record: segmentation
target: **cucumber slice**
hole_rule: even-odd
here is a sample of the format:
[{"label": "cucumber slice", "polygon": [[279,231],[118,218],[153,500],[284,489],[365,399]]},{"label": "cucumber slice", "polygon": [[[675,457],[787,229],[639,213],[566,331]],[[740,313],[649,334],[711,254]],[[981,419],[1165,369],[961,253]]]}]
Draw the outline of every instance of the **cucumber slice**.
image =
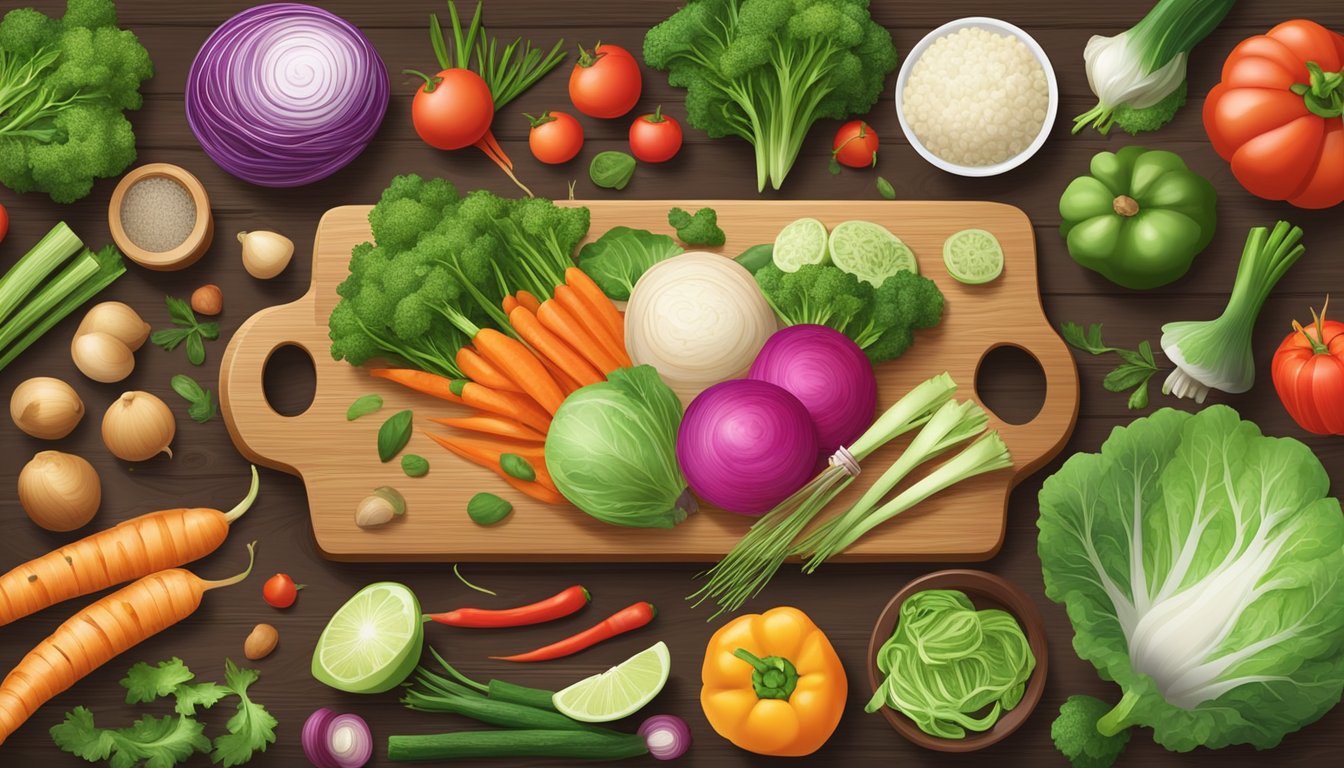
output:
[{"label": "cucumber slice", "polygon": [[781,270],[787,272],[796,272],[801,266],[809,264],[824,264],[829,261],[827,245],[827,232],[825,226],[818,220],[811,218],[801,218],[785,226],[778,234],[774,244],[772,256],[775,265]]},{"label": "cucumber slice", "polygon": [[967,229],[954,234],[945,241],[943,248],[943,254],[945,265],[950,276],[962,283],[975,285],[990,282],[1001,275],[1004,265],[1004,255],[1001,245],[991,233],[981,229]]},{"label": "cucumber slice", "polygon": [[918,274],[918,265],[912,250],[898,237],[882,226],[868,221],[850,220],[837,225],[831,233],[828,245],[832,263],[843,270],[875,286],[879,285],[889,277],[902,270],[907,270]]}]

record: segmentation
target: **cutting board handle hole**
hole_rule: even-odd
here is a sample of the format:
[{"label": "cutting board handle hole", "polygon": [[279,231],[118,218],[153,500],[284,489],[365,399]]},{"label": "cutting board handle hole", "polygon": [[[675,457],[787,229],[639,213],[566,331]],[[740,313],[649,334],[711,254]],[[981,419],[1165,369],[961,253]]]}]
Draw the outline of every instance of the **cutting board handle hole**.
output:
[{"label": "cutting board handle hole", "polygon": [[283,344],[275,349],[266,360],[263,371],[263,391],[267,402],[274,411],[282,416],[291,417],[304,413],[313,403],[316,389],[316,374],[313,358],[307,349],[296,344]]},{"label": "cutting board handle hole", "polygon": [[1004,344],[989,349],[978,363],[975,376],[975,389],[981,403],[1004,422],[1014,425],[1026,424],[1036,417],[1044,404],[1046,388],[1045,374],[1038,360],[1023,348],[1012,344]]}]

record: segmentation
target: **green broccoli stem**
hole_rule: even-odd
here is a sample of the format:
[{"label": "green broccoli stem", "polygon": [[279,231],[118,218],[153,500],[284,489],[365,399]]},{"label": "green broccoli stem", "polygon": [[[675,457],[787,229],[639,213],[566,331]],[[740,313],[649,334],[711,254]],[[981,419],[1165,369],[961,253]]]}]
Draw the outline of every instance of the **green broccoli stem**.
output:
[{"label": "green broccoli stem", "polygon": [[1096,727],[1098,732],[1107,737],[1113,737],[1138,724],[1137,722],[1130,719],[1133,710],[1140,700],[1140,696],[1134,689],[1127,689],[1118,704],[1097,721]]}]

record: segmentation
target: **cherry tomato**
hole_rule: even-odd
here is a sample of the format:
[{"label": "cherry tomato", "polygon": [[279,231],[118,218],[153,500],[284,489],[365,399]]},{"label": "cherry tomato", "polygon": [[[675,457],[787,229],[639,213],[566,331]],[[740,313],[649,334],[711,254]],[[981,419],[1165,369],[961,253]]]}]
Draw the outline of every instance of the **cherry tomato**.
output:
[{"label": "cherry tomato", "polygon": [[640,116],[632,123],[629,134],[629,141],[632,153],[639,161],[650,163],[660,163],[669,160],[679,152],[683,139],[683,134],[680,124],[674,118],[662,114],[660,105],[654,113]]},{"label": "cherry tomato", "polygon": [[7,233],[9,222],[7,210],[1,203],[0,206],[0,241],[3,241]]},{"label": "cherry tomato", "polygon": [[484,136],[489,129],[494,115],[494,103],[488,86],[478,74],[467,69],[454,68],[441,71],[431,78],[421,73],[414,73],[425,79],[425,84],[416,91],[412,106],[412,119],[415,130],[422,140],[434,148],[445,150],[454,150],[473,145]]},{"label": "cherry tomato", "polygon": [[1272,379],[1283,405],[1295,422],[1304,429],[1314,434],[1329,435],[1344,435],[1344,323],[1325,319],[1324,307],[1319,315],[1313,311],[1313,324],[1306,328],[1294,321],[1294,331],[1285,338],[1273,357]]},{"label": "cherry tomato", "polygon": [[575,157],[582,148],[584,139],[582,126],[573,116],[562,112],[546,111],[537,117],[524,113],[531,123],[531,129],[529,135],[529,146],[534,156],[540,161],[547,164],[559,164],[567,162]]},{"label": "cherry tomato", "polygon": [[841,126],[834,138],[832,156],[838,163],[851,168],[864,168],[876,166],[879,141],[878,136],[871,126],[861,120],[853,120]]},{"label": "cherry tomato", "polygon": [[571,73],[569,84],[569,95],[575,107],[583,114],[598,118],[615,118],[626,114],[634,107],[640,97],[642,82],[639,64],[627,50],[616,45],[600,44],[591,51],[581,49],[581,54]]},{"label": "cherry tomato", "polygon": [[265,582],[263,589],[263,596],[266,602],[276,608],[287,608],[293,605],[296,600],[298,590],[302,589],[304,585],[296,584],[288,574],[278,573]]}]

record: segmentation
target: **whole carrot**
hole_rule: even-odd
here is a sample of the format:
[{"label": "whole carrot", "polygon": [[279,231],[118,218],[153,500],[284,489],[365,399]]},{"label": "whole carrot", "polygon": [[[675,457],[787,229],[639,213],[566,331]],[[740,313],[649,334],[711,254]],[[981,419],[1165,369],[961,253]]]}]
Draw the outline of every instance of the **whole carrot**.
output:
[{"label": "whole carrot", "polygon": [[589,306],[602,320],[620,344],[624,347],[624,324],[622,316],[613,303],[588,275],[576,267],[566,269],[566,284],[575,289]]},{"label": "whole carrot", "polygon": [[259,483],[256,468],[252,466],[250,490],[246,497],[228,513],[208,508],[182,508],[152,512],[122,522],[115,526],[85,537],[18,566],[0,577],[0,627],[57,603],[199,559],[217,549],[227,537],[231,523],[244,514],[256,499]]},{"label": "whole carrot", "polygon": [[479,413],[466,417],[429,419],[434,423],[467,431],[526,441],[544,443],[547,435],[523,424],[517,420],[491,414]]},{"label": "whole carrot", "polygon": [[591,596],[587,589],[579,585],[574,585],[549,598],[526,605],[505,609],[494,609],[463,608],[436,614],[429,614],[428,618],[438,623],[456,627],[479,628],[504,628],[525,626],[552,621],[575,613],[590,602]]},{"label": "whole carrot", "polygon": [[452,391],[451,385],[454,380],[440,375],[409,368],[383,368],[369,370],[370,375],[388,380],[418,392],[459,404],[464,404],[464,400],[459,394]]},{"label": "whole carrot", "polygon": [[553,307],[550,311],[555,314],[559,310],[563,310],[562,317],[568,324],[580,326],[594,342],[608,357],[616,362],[617,367],[629,366],[628,356],[624,347],[623,337],[613,332],[603,320],[591,308],[578,292],[568,286],[557,286],[555,290],[555,298],[547,302]]},{"label": "whole carrot", "polygon": [[[568,340],[554,333],[538,320],[538,315],[519,305],[509,316],[510,322],[519,334],[543,359],[552,362],[569,377],[581,386],[597,383],[605,380],[605,376],[569,344]],[[584,339],[576,339],[577,343],[582,343]]]},{"label": "whole carrot", "polygon": [[462,346],[455,355],[456,363],[466,377],[475,382],[494,389],[518,392],[523,391],[515,383],[482,357],[473,349],[469,346]]},{"label": "whole carrot", "polygon": [[613,637],[645,626],[651,622],[656,615],[656,608],[649,602],[638,602],[614,614],[598,624],[563,640],[529,652],[503,657],[491,657],[492,659],[515,662],[530,662],[547,661],[572,655]]},{"label": "whole carrot", "polygon": [[248,545],[249,565],[242,573],[222,581],[205,581],[187,571],[174,568],[154,573],[96,601],[72,616],[27,654],[0,684],[0,744],[19,728],[38,708],[114,657],[191,615],[199,607],[204,591],[237,584],[250,574],[254,561],[254,542]]}]

